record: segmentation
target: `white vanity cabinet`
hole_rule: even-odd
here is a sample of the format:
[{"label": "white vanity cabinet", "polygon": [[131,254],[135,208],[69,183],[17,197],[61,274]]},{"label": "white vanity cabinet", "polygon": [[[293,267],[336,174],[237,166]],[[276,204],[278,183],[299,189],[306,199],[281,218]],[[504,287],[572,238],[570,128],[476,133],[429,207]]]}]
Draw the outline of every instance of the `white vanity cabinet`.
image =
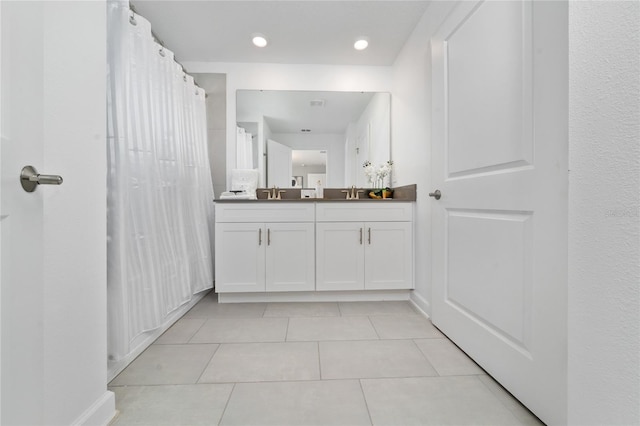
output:
[{"label": "white vanity cabinet", "polygon": [[409,289],[413,288],[413,203],[379,201],[359,204],[353,203],[318,203],[316,207],[316,290],[321,291],[346,290],[378,290]]},{"label": "white vanity cabinet", "polygon": [[265,292],[265,248],[263,236],[264,232],[264,223],[216,223],[215,230],[216,249],[215,254],[215,286],[217,292]]},{"label": "white vanity cabinet", "polygon": [[215,245],[215,284],[217,293],[277,292],[292,291],[313,291],[315,287],[315,259],[314,206],[310,203],[281,203],[216,203]]}]

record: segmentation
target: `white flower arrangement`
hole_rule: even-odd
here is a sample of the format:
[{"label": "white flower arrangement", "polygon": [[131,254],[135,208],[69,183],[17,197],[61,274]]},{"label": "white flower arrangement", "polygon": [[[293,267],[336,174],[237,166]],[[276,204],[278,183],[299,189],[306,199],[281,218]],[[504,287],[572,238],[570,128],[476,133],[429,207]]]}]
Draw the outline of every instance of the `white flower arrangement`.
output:
[{"label": "white flower arrangement", "polygon": [[367,160],[363,165],[365,170],[365,174],[368,178],[369,182],[371,182],[373,188],[384,188],[384,179],[392,172],[393,161],[389,160],[385,163],[378,166],[374,166],[371,162]]}]

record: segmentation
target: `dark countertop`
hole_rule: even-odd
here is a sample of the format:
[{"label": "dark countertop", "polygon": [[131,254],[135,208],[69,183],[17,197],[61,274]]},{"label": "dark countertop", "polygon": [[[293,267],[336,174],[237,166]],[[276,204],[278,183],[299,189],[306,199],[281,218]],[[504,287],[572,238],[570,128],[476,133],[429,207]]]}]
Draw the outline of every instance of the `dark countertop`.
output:
[{"label": "dark countertop", "polygon": [[286,188],[284,193],[282,194],[283,198],[279,200],[275,199],[269,200],[266,198],[267,194],[261,192],[269,188],[258,188],[257,193],[259,198],[251,200],[249,199],[215,199],[214,202],[227,203],[247,203],[266,202],[270,203],[293,202],[355,202],[359,203],[364,202],[407,202],[416,201],[417,186],[416,184],[393,188],[393,198],[379,199],[369,198],[368,194],[371,189],[359,188],[355,188],[366,191],[360,194],[361,199],[345,199],[346,194],[340,191],[351,189],[349,188],[324,188],[324,198],[301,198],[301,193],[299,188]]},{"label": "dark countertop", "polygon": [[227,203],[225,202],[238,203],[257,203],[255,202],[263,203],[302,202],[408,202],[415,200],[397,199],[394,198],[380,199],[365,198],[361,199],[352,199],[348,200],[344,199],[311,198],[285,199],[246,199],[215,199],[214,202]]}]

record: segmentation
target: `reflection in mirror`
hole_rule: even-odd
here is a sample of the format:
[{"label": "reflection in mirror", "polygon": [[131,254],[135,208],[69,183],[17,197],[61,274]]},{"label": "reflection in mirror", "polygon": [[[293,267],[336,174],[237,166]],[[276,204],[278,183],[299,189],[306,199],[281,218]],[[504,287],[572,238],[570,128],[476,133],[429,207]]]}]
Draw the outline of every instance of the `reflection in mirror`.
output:
[{"label": "reflection in mirror", "polygon": [[292,168],[293,178],[292,183],[293,187],[308,188],[326,187],[327,154],[325,150],[292,150]]},{"label": "reflection in mirror", "polygon": [[[236,118],[238,129],[236,144],[237,168],[254,168],[260,171],[260,186],[293,187],[300,184],[308,188],[316,188],[319,179],[323,187],[341,187],[355,185],[363,188],[371,185],[364,173],[363,165],[366,160],[379,165],[390,159],[390,94],[365,92],[322,92],[237,90]],[[297,162],[299,156],[313,156],[313,152],[324,159],[324,172],[320,171],[321,166],[308,160]],[[314,170],[302,170],[303,164],[308,168],[314,163]]]}]

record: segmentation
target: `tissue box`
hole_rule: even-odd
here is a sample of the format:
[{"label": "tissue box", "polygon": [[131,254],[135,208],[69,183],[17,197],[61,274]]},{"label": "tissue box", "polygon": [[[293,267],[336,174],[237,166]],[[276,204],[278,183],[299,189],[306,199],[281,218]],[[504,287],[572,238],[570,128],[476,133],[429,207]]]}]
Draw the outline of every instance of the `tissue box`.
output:
[{"label": "tissue box", "polygon": [[313,189],[301,189],[300,194],[301,192],[301,198],[316,198],[316,191]]}]

